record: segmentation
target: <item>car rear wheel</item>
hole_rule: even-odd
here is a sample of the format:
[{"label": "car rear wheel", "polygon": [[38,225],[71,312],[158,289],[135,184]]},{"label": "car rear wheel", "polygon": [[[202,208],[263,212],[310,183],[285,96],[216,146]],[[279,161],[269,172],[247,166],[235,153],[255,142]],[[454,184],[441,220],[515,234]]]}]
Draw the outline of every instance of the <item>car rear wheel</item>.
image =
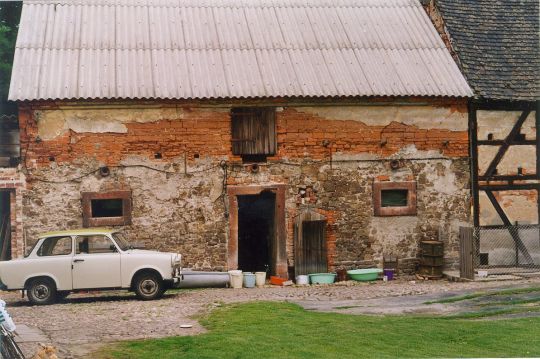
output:
[{"label": "car rear wheel", "polygon": [[163,281],[160,276],[154,273],[148,272],[138,274],[134,282],[134,290],[136,294],[140,299],[145,300],[149,300],[156,299],[162,296],[165,290]]},{"label": "car rear wheel", "polygon": [[57,293],[56,286],[53,280],[49,278],[38,278],[31,281],[29,285],[27,290],[27,294],[29,299],[32,304],[41,305],[50,304],[55,302]]}]

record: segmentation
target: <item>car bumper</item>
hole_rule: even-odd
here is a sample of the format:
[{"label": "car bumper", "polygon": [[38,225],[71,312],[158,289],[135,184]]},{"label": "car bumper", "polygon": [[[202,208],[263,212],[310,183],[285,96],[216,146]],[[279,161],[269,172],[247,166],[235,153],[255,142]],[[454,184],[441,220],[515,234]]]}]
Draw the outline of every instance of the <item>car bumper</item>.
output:
[{"label": "car bumper", "polygon": [[181,276],[176,276],[168,280],[166,280],[168,288],[179,288],[181,280],[182,280]]}]

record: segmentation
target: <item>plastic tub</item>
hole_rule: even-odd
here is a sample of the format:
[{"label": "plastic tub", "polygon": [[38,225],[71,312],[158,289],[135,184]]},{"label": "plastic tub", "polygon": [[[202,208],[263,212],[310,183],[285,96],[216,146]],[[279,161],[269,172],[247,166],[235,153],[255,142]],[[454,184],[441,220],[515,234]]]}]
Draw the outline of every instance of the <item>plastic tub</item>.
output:
[{"label": "plastic tub", "polygon": [[250,272],[246,272],[244,273],[243,274],[243,284],[245,288],[253,288],[255,287],[256,279],[256,275]]},{"label": "plastic tub", "polygon": [[242,284],[243,280],[242,271],[240,270],[230,270],[229,273],[230,279],[230,283],[231,287],[237,289],[242,288]]},{"label": "plastic tub", "polygon": [[285,282],[288,280],[277,276],[271,276],[270,279],[270,284],[275,285],[277,285],[282,286],[284,282]]},{"label": "plastic tub", "polygon": [[296,284],[299,285],[308,285],[309,283],[309,277],[306,275],[300,275],[296,276]]},{"label": "plastic tub", "polygon": [[351,279],[358,281],[372,281],[377,279],[379,274],[383,272],[383,270],[381,269],[373,268],[369,268],[367,269],[361,269],[351,270],[347,271],[348,276],[349,275]]},{"label": "plastic tub", "polygon": [[336,275],[335,273],[315,273],[313,274],[309,274],[309,278],[311,283],[314,284],[330,284],[334,283]]},{"label": "plastic tub", "polygon": [[258,287],[262,287],[265,285],[266,279],[266,272],[255,272],[255,278],[256,286]]}]

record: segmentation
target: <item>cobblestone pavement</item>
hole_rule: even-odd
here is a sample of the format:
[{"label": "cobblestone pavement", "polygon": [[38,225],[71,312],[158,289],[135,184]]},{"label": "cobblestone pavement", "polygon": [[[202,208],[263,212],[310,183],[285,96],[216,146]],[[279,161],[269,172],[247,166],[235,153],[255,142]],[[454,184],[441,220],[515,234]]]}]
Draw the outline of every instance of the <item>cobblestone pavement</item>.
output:
[{"label": "cobblestone pavement", "polygon": [[[0,298],[6,301],[8,310],[16,323],[40,329],[51,344],[58,348],[59,358],[80,358],[107,342],[122,340],[198,334],[204,331],[194,316],[223,303],[264,300],[297,302],[309,308],[316,308],[319,302],[323,308],[328,302],[349,301],[401,296],[434,295],[445,295],[503,287],[540,286],[540,277],[509,282],[474,282],[460,283],[444,281],[414,281],[402,279],[390,282],[363,283],[347,282],[324,286],[292,287],[268,287],[249,289],[233,289],[221,288],[172,291],[159,300],[146,302],[137,300],[135,296],[124,291],[80,293],[70,295],[65,301],[50,306],[32,306],[16,292],[0,292]],[[24,343],[23,350],[30,355],[37,350],[37,343]],[[192,324],[193,328],[181,329],[180,324]]]}]

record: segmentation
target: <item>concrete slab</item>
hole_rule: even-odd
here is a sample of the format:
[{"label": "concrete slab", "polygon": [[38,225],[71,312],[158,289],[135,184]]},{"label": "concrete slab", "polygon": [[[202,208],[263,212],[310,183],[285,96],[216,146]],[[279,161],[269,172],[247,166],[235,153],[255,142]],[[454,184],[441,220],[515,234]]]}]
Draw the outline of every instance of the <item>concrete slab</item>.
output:
[{"label": "concrete slab", "polygon": [[37,343],[39,342],[44,343],[50,341],[44,334],[41,330],[35,327],[30,327],[26,325],[22,324],[17,326],[15,339],[16,343]]},{"label": "concrete slab", "polygon": [[[505,281],[520,280],[524,278],[529,278],[537,276],[540,276],[540,272],[515,272],[501,273],[494,271],[492,272],[488,271],[488,277],[480,277],[476,274],[474,281],[483,282],[501,281]],[[469,279],[461,278],[459,271],[444,271],[443,274],[444,277],[451,281],[459,282],[466,281],[470,281]]]}]

